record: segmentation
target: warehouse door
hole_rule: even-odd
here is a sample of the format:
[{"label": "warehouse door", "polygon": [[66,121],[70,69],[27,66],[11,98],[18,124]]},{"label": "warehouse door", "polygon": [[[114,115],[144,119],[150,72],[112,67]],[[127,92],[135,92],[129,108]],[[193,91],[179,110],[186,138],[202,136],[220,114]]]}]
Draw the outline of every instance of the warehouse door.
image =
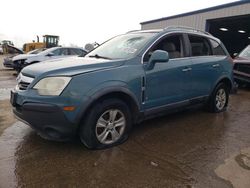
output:
[{"label": "warehouse door", "polygon": [[238,53],[246,47],[246,46],[250,44],[250,15],[244,15],[242,16],[228,17],[209,20],[207,20],[207,23],[206,30],[216,37],[220,39],[224,44],[232,57],[234,53]]}]

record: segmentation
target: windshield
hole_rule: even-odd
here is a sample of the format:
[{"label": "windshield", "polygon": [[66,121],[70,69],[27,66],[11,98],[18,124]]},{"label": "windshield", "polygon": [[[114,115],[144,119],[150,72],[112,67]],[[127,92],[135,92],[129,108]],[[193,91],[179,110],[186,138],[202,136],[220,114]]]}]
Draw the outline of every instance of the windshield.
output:
[{"label": "windshield", "polygon": [[156,33],[128,33],[130,34],[126,34],[115,37],[108,41],[103,44],[89,53],[88,53],[86,57],[102,58],[107,59],[125,59],[133,57],[137,55],[138,53],[145,45]]},{"label": "windshield", "polygon": [[27,53],[28,54],[37,54],[45,50],[46,50],[46,48],[42,48],[40,49],[36,49]]},{"label": "windshield", "polygon": [[249,58],[250,58],[250,45],[246,47],[238,56],[239,57],[245,57],[246,59],[246,57]]},{"label": "windshield", "polygon": [[53,51],[61,48],[62,47],[54,47],[46,49],[45,50],[39,53],[39,55],[43,55],[41,56],[46,55],[49,53],[53,53]]}]

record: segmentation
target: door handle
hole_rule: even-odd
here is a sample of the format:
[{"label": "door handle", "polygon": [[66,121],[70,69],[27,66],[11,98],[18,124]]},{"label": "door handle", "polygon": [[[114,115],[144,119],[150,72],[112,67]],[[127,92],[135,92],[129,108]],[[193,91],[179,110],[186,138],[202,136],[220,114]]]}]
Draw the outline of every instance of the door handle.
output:
[{"label": "door handle", "polygon": [[192,70],[192,68],[186,68],[181,70],[183,71],[181,72],[187,72]]},{"label": "door handle", "polygon": [[212,65],[213,68],[217,68],[220,67],[220,64],[216,64]]}]

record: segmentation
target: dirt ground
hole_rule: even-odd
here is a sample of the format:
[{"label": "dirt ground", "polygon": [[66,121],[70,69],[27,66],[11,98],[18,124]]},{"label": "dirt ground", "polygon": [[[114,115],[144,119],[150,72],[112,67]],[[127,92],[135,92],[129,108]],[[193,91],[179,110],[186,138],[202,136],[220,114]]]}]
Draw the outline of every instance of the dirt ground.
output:
[{"label": "dirt ground", "polygon": [[16,84],[15,81],[16,76],[14,74],[16,73],[12,70],[3,68],[3,60],[4,56],[0,55],[0,123],[1,121],[0,128],[0,134],[2,134],[3,130],[7,128],[9,126],[16,122],[16,119],[15,119],[13,114],[8,112],[12,111],[11,110],[9,103],[9,95],[10,89],[12,89],[15,85]]},{"label": "dirt ground", "polygon": [[146,121],[134,127],[128,141],[119,146],[105,150],[92,151],[85,148],[78,139],[72,142],[62,143],[48,141],[41,138],[29,127],[14,118],[9,102],[9,91],[16,85],[14,71],[2,68],[2,56],[0,56],[0,188],[19,187],[128,187],[176,187],[223,188],[233,187],[240,188],[250,188],[250,89],[240,89],[237,95],[231,95],[228,109],[225,113],[214,114],[208,113],[199,108]]}]

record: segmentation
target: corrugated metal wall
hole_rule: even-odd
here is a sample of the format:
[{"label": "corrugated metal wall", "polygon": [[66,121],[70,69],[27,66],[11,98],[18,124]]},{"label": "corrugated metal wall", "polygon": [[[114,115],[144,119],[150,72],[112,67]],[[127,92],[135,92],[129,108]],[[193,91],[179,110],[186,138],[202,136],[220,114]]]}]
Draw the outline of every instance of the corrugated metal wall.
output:
[{"label": "corrugated metal wall", "polygon": [[[141,28],[142,30],[149,29],[158,29],[173,25],[178,26],[186,26],[196,28],[201,30],[205,30],[206,24],[206,20],[218,18],[229,17],[250,14],[250,1],[249,3],[220,9],[216,10],[209,11],[207,12],[190,15],[176,18],[157,21],[149,23],[141,24]],[[250,25],[250,20],[249,23]]]}]

